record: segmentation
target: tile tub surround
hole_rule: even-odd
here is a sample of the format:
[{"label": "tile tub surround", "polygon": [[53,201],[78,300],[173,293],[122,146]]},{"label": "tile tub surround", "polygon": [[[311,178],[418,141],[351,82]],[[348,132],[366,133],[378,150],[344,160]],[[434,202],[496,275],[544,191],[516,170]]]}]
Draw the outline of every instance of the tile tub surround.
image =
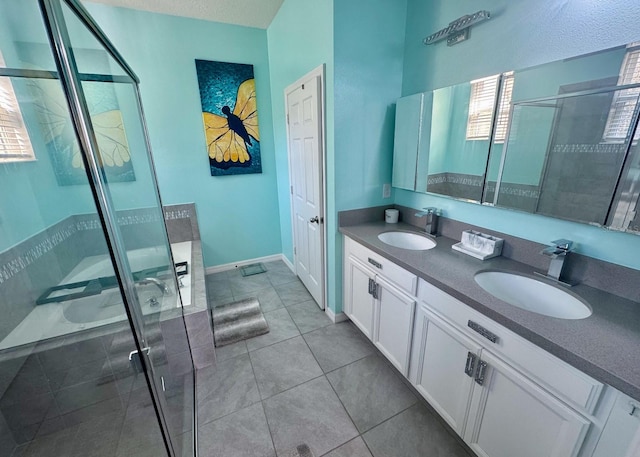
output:
[{"label": "tile tub surround", "polygon": [[[389,225],[381,221],[340,227],[340,232],[417,275],[435,286],[545,350],[595,378],[618,389],[636,399],[640,399],[640,366],[637,362],[640,357],[640,303],[584,284],[575,285],[571,291],[585,299],[593,308],[592,316],[579,320],[565,320],[552,318],[525,311],[505,303],[486,292],[474,280],[475,273],[489,269],[505,270],[527,274],[532,274],[533,266],[502,256],[484,261],[478,260],[452,250],[451,246],[459,240],[459,230],[456,240],[443,236],[437,237],[438,246],[428,251],[411,251],[392,247],[378,240],[378,234],[389,230]],[[416,227],[405,223],[398,223],[393,229],[420,232]],[[442,233],[448,234],[447,221],[442,224]],[[520,254],[513,248],[510,253],[514,258]],[[535,258],[542,257],[536,249]],[[510,244],[506,236],[505,243]]]}]

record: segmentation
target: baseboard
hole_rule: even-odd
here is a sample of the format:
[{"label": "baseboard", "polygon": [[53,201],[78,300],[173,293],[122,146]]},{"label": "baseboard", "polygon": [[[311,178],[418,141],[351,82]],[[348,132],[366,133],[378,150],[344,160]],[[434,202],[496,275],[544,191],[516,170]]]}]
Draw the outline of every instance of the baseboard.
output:
[{"label": "baseboard", "polygon": [[276,254],[274,255],[268,256],[251,259],[220,265],[209,267],[207,267],[205,271],[207,275],[208,274],[216,273],[224,271],[232,270],[239,267],[255,263],[264,262],[269,262],[273,261],[282,260],[292,269],[292,265],[287,261],[283,260],[284,256],[281,254]]},{"label": "baseboard", "polygon": [[296,273],[295,268],[294,266],[284,254],[281,254],[281,259],[289,268],[294,274]]},{"label": "baseboard", "polygon": [[348,318],[345,313],[341,312],[337,314],[335,314],[328,306],[325,310],[325,312],[330,319],[333,323],[339,323],[348,320]]}]

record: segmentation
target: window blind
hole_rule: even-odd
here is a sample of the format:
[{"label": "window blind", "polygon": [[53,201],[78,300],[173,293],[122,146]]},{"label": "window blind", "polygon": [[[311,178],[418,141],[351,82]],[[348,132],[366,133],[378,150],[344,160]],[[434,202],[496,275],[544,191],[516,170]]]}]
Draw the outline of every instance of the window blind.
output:
[{"label": "window blind", "polygon": [[[0,77],[0,163],[16,161],[34,160],[35,158],[29,135],[25,127],[19,104],[16,97],[10,77]],[[4,66],[4,61],[0,53],[0,66]]]},{"label": "window blind", "polygon": [[[640,93],[640,88],[634,88],[617,91],[614,96],[604,132],[603,140],[609,142],[622,142],[626,139],[633,117]],[[618,85],[623,85],[640,83],[640,49],[636,49],[627,51],[621,69]],[[636,132],[635,139],[637,141],[640,132]]]},{"label": "window blind", "polygon": [[491,127],[492,117],[499,76],[499,75],[494,76],[477,80],[471,82],[471,90],[469,106],[469,111],[466,135],[466,140],[488,140],[491,132]]}]

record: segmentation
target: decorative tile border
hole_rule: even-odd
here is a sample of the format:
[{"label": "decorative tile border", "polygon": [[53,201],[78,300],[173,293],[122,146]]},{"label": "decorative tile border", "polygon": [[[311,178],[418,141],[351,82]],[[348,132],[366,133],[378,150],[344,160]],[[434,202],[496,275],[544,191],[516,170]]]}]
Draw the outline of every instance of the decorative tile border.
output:
[{"label": "decorative tile border", "polygon": [[444,184],[444,183],[451,184],[456,184],[472,186],[477,187],[481,187],[483,184],[483,176],[470,175],[466,174],[444,172],[446,173],[442,173],[428,176],[427,185],[427,190],[429,185]]},{"label": "decorative tile border", "polygon": [[[0,254],[0,285],[7,281],[24,270],[29,266],[63,242],[78,232],[94,230],[101,230],[101,225],[97,214],[83,214],[70,216],[48,228]],[[156,207],[118,212],[117,220],[118,226],[125,226],[156,222],[160,220]],[[183,205],[171,205],[164,210],[165,221],[181,219],[191,219],[195,217],[195,207],[192,203]]]},{"label": "decorative tile border", "polygon": [[44,255],[75,234],[78,230],[74,221],[69,217],[12,248],[0,254],[0,285],[15,276]]},{"label": "decorative tile border", "polygon": [[627,143],[605,143],[603,144],[566,144],[554,145],[552,152],[555,153],[580,153],[603,154],[621,154],[625,152],[627,147]]}]

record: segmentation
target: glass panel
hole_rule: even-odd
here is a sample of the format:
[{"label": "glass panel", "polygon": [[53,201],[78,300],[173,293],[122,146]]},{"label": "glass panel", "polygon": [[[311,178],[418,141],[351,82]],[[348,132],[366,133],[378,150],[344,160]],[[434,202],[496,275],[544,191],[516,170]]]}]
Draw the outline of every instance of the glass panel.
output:
[{"label": "glass panel", "polygon": [[47,35],[37,1],[33,0],[10,1],[2,0],[0,4],[0,53],[4,58],[4,63],[0,62],[0,68],[6,67],[17,69],[35,69],[51,71],[56,71],[55,61],[50,50]]},{"label": "glass panel", "polygon": [[107,51],[104,47],[85,25],[81,22],[75,14],[65,5],[63,8],[66,24],[70,40],[73,45],[73,53],[79,73],[86,75],[96,75],[123,76],[128,75],[120,65]]},{"label": "glass panel", "polygon": [[100,450],[101,455],[137,455],[141,442],[163,449],[163,441],[156,417],[140,420],[140,415],[152,401],[143,375],[133,369],[127,357],[135,345],[121,296],[114,280],[114,272],[86,175],[77,172],[79,151],[59,81],[27,78],[10,78],[37,161],[0,164],[0,351],[0,455],[88,455]]},{"label": "glass panel", "polygon": [[[18,26],[34,20],[30,44],[45,44],[42,25],[36,2],[0,1],[0,49],[13,69],[10,77],[2,77],[2,87],[10,86],[36,161],[0,162],[0,366],[0,455],[50,455],[161,456],[167,454],[152,392],[161,392],[161,412],[166,416],[175,455],[193,455],[193,392],[192,365],[166,237],[150,168],[132,86],[126,86],[124,95],[107,83],[87,82],[87,94],[100,145],[104,179],[116,204],[118,235],[127,248],[127,272],[138,281],[135,297],[125,300],[136,305],[127,310],[117,282],[109,251],[61,85],[54,75],[13,70],[54,69],[51,50],[47,47],[22,55],[17,51],[25,36]],[[155,391],[149,389],[145,372],[129,361],[130,354],[140,342],[149,345]],[[143,334],[133,334],[127,312],[138,314]],[[125,147],[135,168],[126,170]],[[168,295],[161,292],[162,281],[168,284]],[[22,58],[27,54],[38,58]]]},{"label": "glass panel", "polygon": [[637,92],[632,99],[623,91],[606,91],[598,93],[573,96],[546,101],[515,104],[497,202],[499,206],[514,208],[560,218],[599,224],[605,224],[611,200],[622,169],[631,136],[631,115],[626,122],[622,139],[608,140],[604,134],[608,123],[607,115],[621,97],[627,97],[634,106],[639,102]]},{"label": "glass panel", "polygon": [[[126,252],[127,257],[123,263],[130,281],[135,284],[135,295],[127,296],[141,346],[150,349],[142,355],[149,371],[153,391],[167,428],[169,441],[176,455],[192,454],[193,418],[194,414],[193,367],[183,317],[182,302],[174,270],[173,259],[166,232],[163,213],[158,196],[154,172],[147,147],[144,127],[138,106],[136,87],[129,83],[96,81],[92,74],[105,70],[102,59],[93,56],[105,56],[107,51],[93,38],[70,10],[64,5],[65,17],[68,25],[73,54],[78,60],[82,89],[88,108],[99,151],[97,159],[101,166],[101,181],[114,216],[119,248]],[[139,443],[139,451],[162,453],[162,449],[155,443],[148,443],[143,440]],[[142,422],[154,422],[155,409],[149,405],[140,412]],[[116,70],[114,77],[125,74],[115,61],[109,58],[109,70]]]}]

